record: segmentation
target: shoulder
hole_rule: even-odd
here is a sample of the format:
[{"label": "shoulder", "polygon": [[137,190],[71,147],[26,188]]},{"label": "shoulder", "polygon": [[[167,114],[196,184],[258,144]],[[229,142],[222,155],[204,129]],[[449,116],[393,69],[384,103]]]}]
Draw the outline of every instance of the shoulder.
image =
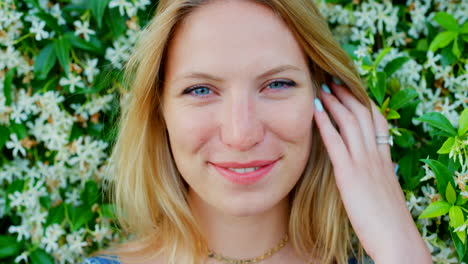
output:
[{"label": "shoulder", "polygon": [[83,264],[121,264],[120,260],[119,260],[118,256],[106,255],[98,255],[100,256],[86,258],[82,263]]}]

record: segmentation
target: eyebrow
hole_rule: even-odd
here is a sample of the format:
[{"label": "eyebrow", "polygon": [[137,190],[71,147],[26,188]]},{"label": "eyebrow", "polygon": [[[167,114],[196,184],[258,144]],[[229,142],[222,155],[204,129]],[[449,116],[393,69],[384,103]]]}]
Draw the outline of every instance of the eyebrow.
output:
[{"label": "eyebrow", "polygon": [[[199,72],[191,72],[189,73],[184,75],[180,77],[175,79],[174,81],[177,81],[181,79],[206,79],[217,82],[221,82],[225,80],[223,79],[207,73]],[[285,65],[281,65],[271,69],[257,76],[256,79],[262,79],[268,76],[269,76],[285,71],[291,70],[298,71],[302,71],[299,67],[287,64]]]}]

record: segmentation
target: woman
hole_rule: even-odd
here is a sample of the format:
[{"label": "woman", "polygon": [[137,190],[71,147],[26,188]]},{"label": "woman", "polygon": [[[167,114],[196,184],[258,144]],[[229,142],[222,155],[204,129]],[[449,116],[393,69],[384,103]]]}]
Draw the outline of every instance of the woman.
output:
[{"label": "woman", "polygon": [[[114,195],[120,221],[125,231],[136,235],[130,241],[105,252],[118,258],[121,263],[347,263],[352,253],[351,231],[355,231],[362,247],[375,263],[431,263],[431,256],[410,216],[391,161],[387,122],[367,96],[349,58],[333,39],[326,23],[310,0],[226,0],[210,1],[168,0],[159,2],[157,14],[146,29],[129,64],[128,75],[132,90],[131,98],[120,123],[120,133],[112,156],[116,165]],[[89,258],[87,263],[105,263],[102,258]]]}]

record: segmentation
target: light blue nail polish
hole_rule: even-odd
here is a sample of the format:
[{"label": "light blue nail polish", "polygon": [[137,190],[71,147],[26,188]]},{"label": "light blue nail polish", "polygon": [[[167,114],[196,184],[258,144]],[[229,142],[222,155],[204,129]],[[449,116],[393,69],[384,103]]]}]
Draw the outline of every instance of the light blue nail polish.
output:
[{"label": "light blue nail polish", "polygon": [[329,88],[326,84],[322,84],[321,87],[323,91],[329,94],[331,94],[331,92]]},{"label": "light blue nail polish", "polygon": [[338,78],[335,76],[333,76],[332,79],[334,83],[338,85],[342,85],[342,81]]},{"label": "light blue nail polish", "polygon": [[394,169],[395,174],[396,174],[399,168],[399,164],[396,164],[395,168]]},{"label": "light blue nail polish", "polygon": [[319,98],[315,98],[314,101],[315,106],[318,111],[321,112],[323,111],[323,106]]}]

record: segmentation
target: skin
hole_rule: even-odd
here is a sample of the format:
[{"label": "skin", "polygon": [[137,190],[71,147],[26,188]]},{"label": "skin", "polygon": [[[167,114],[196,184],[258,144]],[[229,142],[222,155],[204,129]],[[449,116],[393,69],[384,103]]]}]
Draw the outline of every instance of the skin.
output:
[{"label": "skin", "polygon": [[[285,24],[266,7],[247,1],[218,1],[199,8],[192,12],[177,29],[169,45],[163,91],[163,112],[176,164],[183,178],[189,185],[188,202],[207,239],[209,247],[217,253],[236,258],[249,258],[261,255],[280,241],[288,227],[288,194],[300,177],[309,154],[312,122],[316,122],[333,163],[338,186],[351,222],[368,254],[378,263],[430,263],[430,255],[416,228],[406,207],[405,201],[393,169],[388,144],[376,146],[374,130],[388,133],[388,126],[384,117],[374,109],[376,119],[372,119],[369,111],[343,88],[334,84],[330,86],[335,95],[321,94],[324,105],[338,123],[342,136],[333,126],[326,112],[318,112],[313,106],[314,92],[304,53]],[[270,173],[260,181],[250,185],[240,185],[227,181],[209,163],[233,161],[244,163],[254,160],[277,160],[277,164]],[[264,263],[307,263],[297,258],[289,242],[284,248]],[[263,74],[273,69],[278,69],[275,73]],[[198,88],[188,93],[187,88]],[[292,80],[296,85],[287,85]]]}]

